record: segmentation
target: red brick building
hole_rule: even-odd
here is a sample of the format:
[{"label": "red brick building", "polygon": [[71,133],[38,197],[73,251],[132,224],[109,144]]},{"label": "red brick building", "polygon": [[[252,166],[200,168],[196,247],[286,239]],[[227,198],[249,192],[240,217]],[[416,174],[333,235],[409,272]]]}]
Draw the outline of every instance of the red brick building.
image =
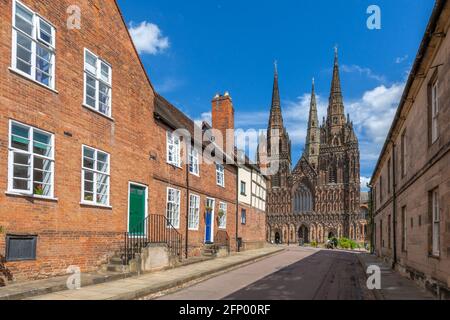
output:
[{"label": "red brick building", "polygon": [[[208,132],[209,126],[203,125],[200,137],[176,135],[179,129],[195,134],[194,123],[163,98],[156,94],[143,67],[116,2],[112,1],[79,1],[75,7],[70,1],[5,0],[0,3],[0,285],[13,280],[44,278],[65,273],[69,266],[79,266],[83,272],[96,270],[115,254],[123,251],[125,239],[139,224],[153,216],[164,217],[163,229],[169,228],[180,234],[182,240],[180,254],[192,256],[201,254],[205,244],[212,243],[227,245],[235,251],[238,234],[237,166],[231,157],[217,148],[204,158],[204,151],[214,144],[214,133]],[[225,96],[212,102],[227,116],[234,116],[231,99]],[[212,123],[221,129],[233,123]],[[190,144],[199,152],[190,153]]]},{"label": "red brick building", "polygon": [[21,1],[7,0],[0,3],[0,227],[0,254],[3,277],[7,279],[40,278],[65,273],[67,266],[76,265],[85,271],[97,269],[113,253],[121,247],[127,223],[128,199],[128,186],[131,181],[150,187],[155,166],[148,157],[157,142],[150,127],[153,116],[154,91],[146,75],[115,1],[81,1],[77,3],[81,13],[81,28],[68,28],[68,9],[73,3],[69,1]]},{"label": "red brick building", "polygon": [[[155,122],[157,130],[153,133],[160,143],[155,151],[158,155],[156,162],[159,171],[154,173],[153,190],[167,190],[167,197],[174,193],[176,197],[173,224],[183,235],[184,241],[187,241],[189,255],[201,255],[205,243],[213,243],[230,246],[235,251],[236,247],[237,178],[237,168],[232,157],[228,156],[219,147],[209,148],[215,145],[211,137],[214,132],[206,125],[201,128],[185,115],[161,96],[157,96],[155,107]],[[154,203],[155,213],[166,212],[167,208],[166,198],[159,193],[155,193],[150,201]],[[226,103],[217,105],[222,109]]]}]

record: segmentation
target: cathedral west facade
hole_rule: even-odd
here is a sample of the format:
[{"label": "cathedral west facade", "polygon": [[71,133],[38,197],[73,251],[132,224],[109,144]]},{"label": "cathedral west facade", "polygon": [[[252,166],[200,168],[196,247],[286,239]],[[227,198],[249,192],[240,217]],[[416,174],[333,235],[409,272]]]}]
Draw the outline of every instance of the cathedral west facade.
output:
[{"label": "cathedral west facade", "polygon": [[308,243],[312,242],[323,243],[334,237],[345,237],[364,242],[367,222],[360,212],[360,157],[359,144],[349,115],[346,116],[341,87],[337,50],[336,51],[331,90],[327,115],[322,124],[319,123],[314,83],[313,83],[306,140],[304,152],[296,166],[292,168],[291,143],[288,133],[284,125],[279,91],[278,72],[275,73],[272,101],[267,137],[267,150],[263,150],[269,157],[271,166],[276,165],[277,169],[270,175],[267,202],[267,238],[272,243]]}]

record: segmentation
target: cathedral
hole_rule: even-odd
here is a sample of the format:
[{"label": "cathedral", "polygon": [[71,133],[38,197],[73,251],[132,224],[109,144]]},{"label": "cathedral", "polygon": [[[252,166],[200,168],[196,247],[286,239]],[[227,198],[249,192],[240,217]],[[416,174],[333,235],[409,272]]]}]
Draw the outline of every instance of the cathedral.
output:
[{"label": "cathedral", "polygon": [[359,144],[349,115],[346,116],[342,93],[337,50],[336,49],[327,117],[323,119],[323,124],[319,123],[314,80],[312,88],[307,135],[304,152],[296,165],[292,170],[291,142],[283,121],[277,69],[275,71],[271,110],[267,134],[266,154],[269,160],[269,167],[275,164],[277,169],[268,177],[267,214],[267,239],[273,243],[324,243],[330,238],[346,237],[360,242],[364,242],[367,222],[360,212],[360,159]]}]

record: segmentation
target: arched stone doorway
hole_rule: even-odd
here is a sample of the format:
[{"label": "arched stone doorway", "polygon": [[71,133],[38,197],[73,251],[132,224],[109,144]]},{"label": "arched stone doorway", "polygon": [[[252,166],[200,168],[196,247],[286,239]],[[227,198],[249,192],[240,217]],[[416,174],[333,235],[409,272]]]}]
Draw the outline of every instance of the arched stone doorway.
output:
[{"label": "arched stone doorway", "polygon": [[280,232],[275,232],[275,244],[281,244],[281,236]]},{"label": "arched stone doorway", "polygon": [[309,232],[308,228],[304,225],[303,225],[299,228],[298,232],[298,236],[300,241],[302,241],[304,243],[309,243]]}]

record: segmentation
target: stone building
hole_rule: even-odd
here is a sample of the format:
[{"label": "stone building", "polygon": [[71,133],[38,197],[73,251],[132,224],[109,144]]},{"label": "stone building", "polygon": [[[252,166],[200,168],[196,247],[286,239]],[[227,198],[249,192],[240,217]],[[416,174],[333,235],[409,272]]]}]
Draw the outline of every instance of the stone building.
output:
[{"label": "stone building", "polygon": [[448,204],[450,200],[450,129],[450,39],[448,35],[450,24],[450,2],[437,0],[408,80],[397,112],[379,159],[371,181],[374,222],[373,226],[375,253],[390,262],[400,272],[421,284],[443,298],[450,298],[450,208]]},{"label": "stone building", "polygon": [[365,239],[364,231],[365,219],[361,219],[360,210],[360,158],[358,141],[350,117],[345,115],[339,70],[338,57],[336,50],[327,118],[319,124],[314,82],[313,83],[305,149],[303,155],[292,170],[291,143],[288,132],[284,126],[280,98],[277,69],[275,74],[272,103],[267,138],[267,150],[259,150],[267,153],[272,169],[268,185],[268,235],[269,241],[277,243],[315,242],[322,243],[331,237],[347,237],[360,241]]}]

